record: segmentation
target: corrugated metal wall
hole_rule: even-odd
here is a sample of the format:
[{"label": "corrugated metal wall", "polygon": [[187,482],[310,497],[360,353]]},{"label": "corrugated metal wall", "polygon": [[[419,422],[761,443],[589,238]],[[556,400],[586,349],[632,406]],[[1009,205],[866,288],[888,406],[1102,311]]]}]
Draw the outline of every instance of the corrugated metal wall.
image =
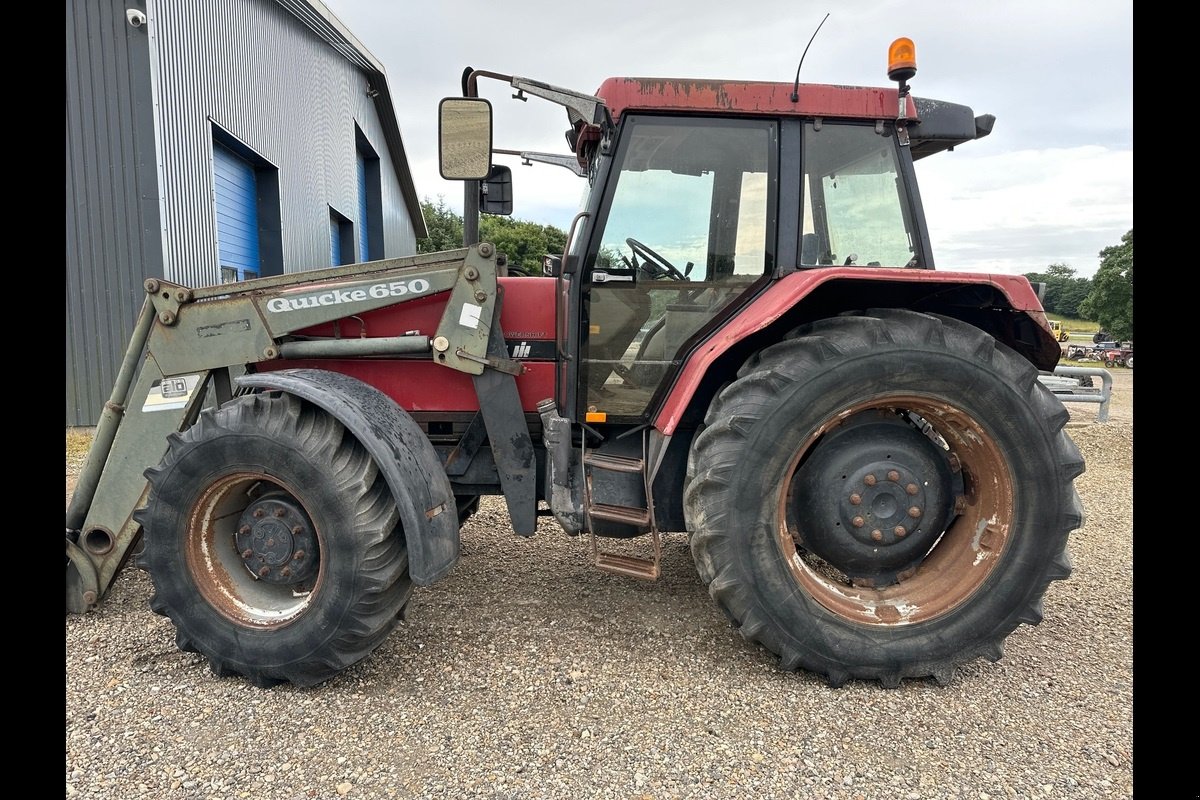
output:
[{"label": "corrugated metal wall", "polygon": [[147,38],[144,30],[129,26],[125,11],[143,4],[116,0],[68,0],[66,20],[66,425],[94,425],[109,394],[144,297],[143,279],[162,274]]},{"label": "corrugated metal wall", "polygon": [[168,157],[163,159],[163,232],[167,278],[189,285],[215,284],[219,279],[212,181],[212,127],[214,123],[278,168],[284,269],[288,272],[330,266],[329,206],[358,225],[355,126],[356,122],[381,158],[385,252],[375,257],[406,255],[416,251],[414,228],[399,187],[377,113],[369,96],[366,76],[278,4],[262,0],[160,0],[153,4],[151,22],[156,39],[159,114]]},{"label": "corrugated metal wall", "polygon": [[[146,277],[162,277],[196,287],[219,282],[212,162],[213,123],[278,167],[284,270],[290,272],[330,265],[330,206],[358,224],[355,124],[380,157],[384,250],[372,259],[415,253],[414,228],[374,103],[367,95],[367,77],[293,15],[296,9],[265,0],[68,0],[66,25],[67,149],[66,425],[93,425],[109,393],[144,295],[141,286]],[[135,30],[126,20],[127,7],[145,10],[149,23]]]}]

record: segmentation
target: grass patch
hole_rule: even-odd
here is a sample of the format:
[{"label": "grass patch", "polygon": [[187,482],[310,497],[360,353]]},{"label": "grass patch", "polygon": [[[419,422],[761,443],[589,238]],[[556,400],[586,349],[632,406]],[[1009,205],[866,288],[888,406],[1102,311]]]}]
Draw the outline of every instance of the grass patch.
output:
[{"label": "grass patch", "polygon": [[1051,320],[1060,321],[1069,332],[1076,333],[1086,333],[1091,334],[1100,330],[1098,322],[1080,319],[1063,317],[1059,315],[1047,312],[1046,317]]},{"label": "grass patch", "polygon": [[86,458],[94,436],[94,430],[90,428],[70,428],[66,428],[66,461],[68,465],[81,465]]}]

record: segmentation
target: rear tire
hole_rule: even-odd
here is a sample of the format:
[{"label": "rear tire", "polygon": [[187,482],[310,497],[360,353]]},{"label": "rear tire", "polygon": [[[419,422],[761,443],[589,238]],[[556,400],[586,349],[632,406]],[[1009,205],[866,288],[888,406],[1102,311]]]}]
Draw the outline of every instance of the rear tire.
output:
[{"label": "rear tire", "polygon": [[689,455],[684,506],[694,560],[710,594],[744,636],[778,655],[783,669],[805,668],[838,685],[852,678],[879,680],[889,688],[910,677],[950,681],[957,665],[981,656],[1000,659],[1003,640],[1021,623],[1038,624],[1048,582],[1069,577],[1068,535],[1084,518],[1072,481],[1085,467],[1077,449],[1062,430],[1069,416],[1029,363],[978,329],[954,320],[905,311],[881,310],[813,322],[752,357],[714,401]]},{"label": "rear tire", "polygon": [[148,504],[136,517],[144,529],[146,565],[154,585],[151,609],[173,620],[179,648],[205,656],[216,675],[241,674],[260,687],[285,682],[307,687],[327,680],[372,652],[394,627],[412,589],[399,515],[388,485],[364,447],[332,416],[291,396],[255,395],[239,398],[215,411],[204,411],[194,427],[170,437],[169,450],[160,465],[145,472],[151,484]]}]

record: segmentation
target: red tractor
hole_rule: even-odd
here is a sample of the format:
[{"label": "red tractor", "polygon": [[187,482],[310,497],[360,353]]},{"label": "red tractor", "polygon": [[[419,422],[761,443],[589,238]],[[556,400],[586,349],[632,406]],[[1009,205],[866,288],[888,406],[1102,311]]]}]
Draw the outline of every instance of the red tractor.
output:
[{"label": "red tractor", "polygon": [[[911,96],[912,43],[901,38],[890,53],[893,88],[632,78],[609,78],[593,96],[514,76],[470,70],[463,96],[442,101],[442,175],[466,181],[466,248],[195,289],[149,278],[145,306],[67,514],[67,609],[78,614],[97,607],[132,554],[153,580],[152,609],[172,619],[180,648],[204,654],[217,674],[242,674],[257,685],[320,683],[369,655],[398,623],[414,589],[445,577],[459,555],[459,529],[484,495],[503,495],[516,535],[531,536],[539,514],[551,514],[568,534],[591,536],[596,567],[633,578],[658,577],[661,531],[685,532],[710,596],[743,637],[776,653],[784,670],[809,669],[834,685],[860,678],[896,687],[905,677],[950,680],[958,664],[977,658],[1000,659],[1003,640],[1021,623],[1038,624],[1048,584],[1069,576],[1068,536],[1084,519],[1073,483],[1085,464],[1063,428],[1069,414],[1037,377],[1057,364],[1061,349],[1025,277],[936,270],[913,163],[990,133],[994,119],[961,105]],[[520,153],[525,159],[568,166],[589,188],[562,255],[547,259],[545,277],[510,277],[492,243],[475,241],[479,213],[511,213],[511,175],[493,157],[491,137],[491,106],[476,87],[482,77],[566,107],[570,154]],[[599,542],[641,538],[644,557]]]}]

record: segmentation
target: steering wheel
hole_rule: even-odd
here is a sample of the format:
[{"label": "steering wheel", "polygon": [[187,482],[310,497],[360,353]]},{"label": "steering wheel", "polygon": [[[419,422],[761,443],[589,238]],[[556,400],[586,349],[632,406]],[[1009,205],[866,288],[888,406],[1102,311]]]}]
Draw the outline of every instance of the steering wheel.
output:
[{"label": "steering wheel", "polygon": [[645,264],[649,264],[656,269],[652,274],[656,277],[669,276],[675,280],[687,280],[686,275],[678,270],[673,264],[640,242],[632,238],[627,238],[626,243],[631,249],[636,257],[640,256],[644,263],[641,268],[645,269]]}]

